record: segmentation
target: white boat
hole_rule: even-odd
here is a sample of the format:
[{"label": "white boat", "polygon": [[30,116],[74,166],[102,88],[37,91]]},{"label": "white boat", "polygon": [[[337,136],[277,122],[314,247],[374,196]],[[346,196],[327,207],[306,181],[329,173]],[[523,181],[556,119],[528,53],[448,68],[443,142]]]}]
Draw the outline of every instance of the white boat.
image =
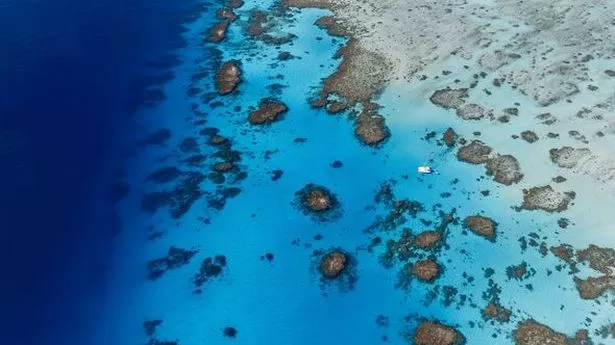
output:
[{"label": "white boat", "polygon": [[425,174],[431,174],[435,171],[429,166],[419,166],[417,170],[418,170],[418,173]]}]

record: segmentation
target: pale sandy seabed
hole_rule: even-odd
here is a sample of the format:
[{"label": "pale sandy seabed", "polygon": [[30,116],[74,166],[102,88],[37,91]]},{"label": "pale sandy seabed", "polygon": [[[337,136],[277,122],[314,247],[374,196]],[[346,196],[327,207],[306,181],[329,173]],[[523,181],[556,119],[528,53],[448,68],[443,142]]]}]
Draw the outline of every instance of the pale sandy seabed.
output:
[{"label": "pale sandy seabed", "polygon": [[[330,8],[334,12],[333,28],[356,38],[359,49],[354,50],[358,55],[383,57],[386,62],[386,83],[378,103],[385,107],[381,112],[388,122],[405,122],[409,125],[434,123],[452,126],[460,135],[472,141],[474,131],[481,131],[480,139],[500,154],[512,154],[519,160],[524,177],[520,183],[503,190],[513,204],[520,204],[521,189],[550,184],[557,190],[574,190],[578,196],[569,212],[577,224],[587,229],[588,243],[593,238],[614,242],[615,238],[611,229],[610,205],[615,196],[615,158],[611,157],[615,148],[614,95],[615,71],[615,21],[610,14],[615,10],[615,3],[604,1],[575,2],[531,1],[436,1],[417,4],[413,1],[315,1],[289,0],[289,6]],[[468,88],[474,82],[478,82],[470,91],[465,104],[479,104],[489,115],[482,119],[462,121],[456,117],[454,109],[446,111],[435,109],[428,100],[435,90],[447,88]],[[550,159],[549,150],[565,146],[580,149],[590,149],[578,161],[564,168],[556,166]],[[404,113],[401,109],[387,108],[386,99],[394,96],[413,107],[425,103],[423,112]],[[353,64],[358,85],[365,84],[376,67],[367,62]],[[510,136],[529,130],[537,134],[539,140],[531,144]],[[497,118],[505,114],[504,108],[518,108],[518,116],[508,116],[510,122],[502,123]],[[566,177],[567,182],[555,184],[550,179],[559,175]],[[495,78],[499,80],[499,86],[494,85]]]},{"label": "pale sandy seabed", "polygon": [[[553,198],[568,199],[566,210],[560,214],[574,225],[574,231],[560,231],[555,238],[562,243],[572,243],[577,249],[593,244],[608,247],[615,245],[612,205],[615,200],[615,127],[614,117],[615,87],[615,22],[610,14],[615,10],[615,3],[606,1],[572,2],[557,1],[440,1],[420,3],[413,1],[316,1],[288,0],[289,7],[317,7],[331,10],[334,14],[321,23],[330,33],[351,36],[350,51],[342,51],[342,68],[328,80],[338,82],[336,86],[325,84],[324,91],[335,98],[346,99],[349,106],[367,101],[359,90],[377,89],[368,100],[377,103],[393,135],[409,133],[398,128],[430,129],[451,127],[468,142],[479,140],[493,149],[491,155],[511,155],[517,158],[523,178],[497,190],[501,208],[514,208],[522,205],[524,192],[534,187],[551,186]],[[449,89],[465,89],[463,97],[444,98],[448,105],[434,101],[434,91]],[[534,344],[531,340],[517,339],[517,343]],[[408,152],[416,156],[422,154],[408,147]],[[434,152],[425,154],[433,159]],[[480,163],[475,169],[484,169]],[[441,138],[441,130],[435,137]],[[454,155],[457,148],[448,153]]]}]

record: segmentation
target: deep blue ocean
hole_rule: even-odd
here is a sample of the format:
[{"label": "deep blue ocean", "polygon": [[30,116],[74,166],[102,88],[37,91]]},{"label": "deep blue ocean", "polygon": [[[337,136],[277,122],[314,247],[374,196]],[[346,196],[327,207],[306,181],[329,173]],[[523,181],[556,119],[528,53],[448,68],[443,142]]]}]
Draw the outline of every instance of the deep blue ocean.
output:
[{"label": "deep blue ocean", "polygon": [[[81,316],[75,313],[84,297],[104,305],[105,261],[111,254],[110,242],[121,229],[112,204],[108,186],[116,165],[117,131],[134,112],[142,98],[142,89],[148,85],[139,77],[151,63],[164,70],[172,60],[164,53],[183,44],[179,36],[180,24],[190,10],[190,2],[158,1],[78,1],[74,0],[46,1],[24,1],[2,0],[0,4],[0,194],[0,255],[3,265],[1,322],[3,344],[62,344],[61,338],[50,338],[50,330],[64,328],[79,332]],[[93,209],[91,199],[107,200]]]}]

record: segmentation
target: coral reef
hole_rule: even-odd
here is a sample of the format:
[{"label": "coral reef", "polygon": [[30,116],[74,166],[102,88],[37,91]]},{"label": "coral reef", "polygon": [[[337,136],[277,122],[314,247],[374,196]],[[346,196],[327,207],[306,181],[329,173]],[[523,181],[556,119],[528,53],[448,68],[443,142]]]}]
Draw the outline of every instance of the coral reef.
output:
[{"label": "coral reef", "polygon": [[151,337],[155,334],[156,328],[163,323],[163,321],[159,319],[154,319],[156,320],[147,320],[143,322],[143,326],[146,336]]},{"label": "coral reef", "polygon": [[468,96],[468,89],[464,88],[458,89],[452,89],[448,88],[435,91],[429,98],[432,103],[443,108],[448,109],[456,109],[460,107],[465,104],[465,100]]},{"label": "coral reef", "polygon": [[218,43],[222,41],[226,38],[226,33],[228,29],[228,27],[230,23],[228,20],[223,20],[213,25],[208,31],[207,41],[214,43]]},{"label": "coral reef", "polygon": [[521,131],[520,135],[522,139],[529,143],[533,143],[539,140],[539,139],[538,135],[534,132],[530,130],[527,130],[522,132]]},{"label": "coral reef", "polygon": [[490,154],[492,153],[492,148],[488,146],[482,142],[478,140],[473,140],[470,144],[463,146],[458,150],[457,154],[457,158],[461,161],[472,164],[483,164],[488,162]]},{"label": "coral reef", "polygon": [[535,187],[523,190],[523,202],[520,209],[533,210],[542,210],[548,212],[560,212],[567,209],[571,199],[570,195],[555,191],[549,184],[545,186]]},{"label": "coral reef", "polygon": [[443,231],[437,230],[431,230],[427,231],[424,231],[415,236],[413,243],[414,246],[421,249],[433,249],[438,247],[442,245],[444,235]]},{"label": "coral reef", "polygon": [[194,276],[192,280],[196,288],[201,286],[210,280],[220,277],[227,265],[227,258],[223,255],[218,255],[214,257],[208,257],[203,260],[200,267],[198,272]]},{"label": "coral reef", "polygon": [[465,228],[469,229],[476,234],[485,238],[491,241],[495,241],[496,235],[496,227],[497,225],[491,218],[479,215],[472,215],[474,216],[469,216],[464,219],[463,224]]},{"label": "coral reef", "polygon": [[321,272],[323,276],[328,279],[333,279],[338,277],[343,271],[346,267],[346,263],[347,259],[345,253],[341,252],[334,251],[326,254],[322,259],[320,267]]},{"label": "coral reef", "polygon": [[156,280],[163,276],[164,273],[169,270],[181,267],[189,263],[190,261],[198,252],[197,250],[188,250],[176,247],[170,247],[166,256],[151,260],[147,263],[148,277],[149,280]]},{"label": "coral reef", "polygon": [[376,112],[378,106],[373,103],[368,104],[364,104],[364,108],[359,115],[356,122],[355,130],[355,134],[359,139],[363,143],[370,146],[376,146],[383,142],[390,134],[384,120],[384,117]]},{"label": "coral reef", "polygon": [[565,334],[559,333],[548,327],[533,320],[528,320],[519,323],[513,334],[515,345],[541,345],[545,344],[556,345],[571,345],[571,339],[567,338]]},{"label": "coral reef", "polygon": [[241,69],[239,61],[235,60],[231,60],[223,63],[216,75],[215,82],[217,92],[222,95],[226,95],[232,93],[237,87],[241,81]]},{"label": "coral reef", "polygon": [[582,299],[595,299],[599,298],[602,294],[608,291],[615,291],[615,277],[606,275],[605,276],[595,277],[590,277],[586,279],[582,279],[575,277],[574,280],[577,289]]},{"label": "coral reef", "polygon": [[333,193],[323,186],[312,184],[307,184],[300,190],[295,193],[296,199],[295,204],[304,214],[312,216],[314,220],[323,221],[328,221],[336,219],[340,216],[340,204],[337,198]]},{"label": "coral reef", "polygon": [[457,133],[450,127],[443,133],[443,135],[442,140],[447,147],[452,147],[456,144],[458,137]]},{"label": "coral reef", "polygon": [[181,175],[181,171],[176,167],[172,166],[163,167],[150,174],[146,179],[158,183],[167,183],[172,181]]},{"label": "coral reef", "polygon": [[230,327],[225,327],[223,330],[223,335],[228,338],[234,338],[236,337],[238,332],[236,329],[237,328],[232,327],[228,326]]},{"label": "coral reef", "polygon": [[577,257],[580,263],[585,261],[589,262],[589,266],[593,269],[606,275],[610,275],[613,274],[613,268],[615,268],[615,249],[610,248],[601,247],[591,244],[585,249],[577,251]]},{"label": "coral reef", "polygon": [[264,99],[260,101],[258,109],[255,110],[250,113],[248,119],[249,123],[253,125],[260,125],[269,124],[273,122],[278,121],[282,115],[288,111],[288,107],[283,103],[277,100],[273,99]]},{"label": "coral reef", "polygon": [[460,332],[449,326],[433,321],[422,321],[416,329],[413,339],[415,345],[460,345],[464,344],[465,340],[463,336]]},{"label": "coral reef", "polygon": [[150,213],[154,213],[161,207],[170,207],[170,213],[173,218],[177,219],[181,217],[190,209],[194,202],[202,196],[203,192],[200,187],[201,182],[205,181],[205,176],[197,172],[184,173],[185,178],[176,186],[170,191],[145,193],[142,198],[142,208]]},{"label": "coral reef", "polygon": [[521,169],[518,161],[513,155],[496,155],[495,157],[488,160],[486,164],[486,174],[490,176],[494,176],[494,180],[499,183],[506,185],[510,185],[519,182],[525,176],[521,173]]},{"label": "coral reef", "polygon": [[482,311],[483,319],[488,320],[493,320],[502,323],[509,322],[512,314],[512,311],[503,307],[497,303],[489,302]]},{"label": "coral reef", "polygon": [[418,279],[424,282],[434,282],[439,276],[441,272],[440,266],[433,257],[428,259],[422,260],[417,262],[412,266],[411,273]]},{"label": "coral reef", "polygon": [[354,256],[341,248],[337,247],[326,250],[314,250],[312,254],[312,267],[319,274],[320,287],[326,295],[326,290],[331,287],[337,287],[340,292],[347,292],[354,289],[354,286],[358,279],[356,268],[357,262]]},{"label": "coral reef", "polygon": [[572,168],[576,166],[581,160],[589,156],[591,152],[586,148],[573,148],[569,146],[565,146],[560,148],[554,148],[549,151],[549,155],[552,162],[563,168]]},{"label": "coral reef", "polygon": [[380,93],[383,88],[389,73],[390,67],[387,61],[378,54],[364,49],[357,40],[351,39],[345,46],[338,51],[336,55],[343,58],[342,62],[336,71],[324,81],[323,86],[318,99],[313,104],[323,108],[328,102],[329,97],[334,95],[342,99],[347,106],[353,106],[357,104],[367,104],[371,103],[373,98]]}]

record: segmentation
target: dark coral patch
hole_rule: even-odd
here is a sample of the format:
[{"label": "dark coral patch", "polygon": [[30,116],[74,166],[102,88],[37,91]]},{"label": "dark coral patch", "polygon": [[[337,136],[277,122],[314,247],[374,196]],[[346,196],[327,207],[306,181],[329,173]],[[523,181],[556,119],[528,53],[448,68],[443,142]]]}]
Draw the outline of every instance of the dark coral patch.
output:
[{"label": "dark coral patch", "polygon": [[261,11],[252,11],[250,16],[247,29],[248,35],[254,38],[261,36],[265,31],[264,25],[267,19],[266,13]]},{"label": "dark coral patch", "polygon": [[341,206],[337,198],[330,190],[323,186],[312,184],[307,184],[300,190],[295,193],[296,198],[295,205],[301,209],[304,214],[313,216],[311,217],[318,221],[330,221],[339,218],[341,209]]},{"label": "dark coral patch", "polygon": [[535,187],[523,190],[523,202],[519,209],[532,210],[542,210],[550,213],[563,211],[567,209],[570,202],[574,195],[572,192],[559,192],[554,190],[549,184],[545,186]]},{"label": "dark coral patch", "polygon": [[587,339],[587,335],[584,331],[577,332],[577,336],[573,339],[569,338],[564,334],[555,331],[549,327],[532,320],[527,320],[519,323],[513,333],[513,337],[516,345],[530,345],[547,344],[552,345],[591,344],[591,340]]},{"label": "dark coral patch", "polygon": [[343,163],[341,161],[337,160],[334,161],[330,164],[332,168],[337,168],[335,169],[341,168],[343,167]]},{"label": "dark coral patch", "polygon": [[180,151],[184,153],[199,153],[200,151],[199,145],[197,139],[193,137],[188,137],[190,138],[186,138],[181,142],[180,147]]},{"label": "dark coral patch", "polygon": [[232,171],[235,167],[235,165],[231,162],[217,162],[212,165],[211,168],[214,172],[224,173]]},{"label": "dark coral patch", "polygon": [[465,99],[469,96],[468,89],[464,88],[459,89],[455,89],[445,88],[447,89],[436,90],[429,99],[432,103],[441,107],[445,109],[455,109],[460,107],[465,104]]},{"label": "dark coral patch", "polygon": [[250,113],[248,119],[249,123],[253,125],[262,125],[271,123],[279,120],[282,115],[288,111],[288,107],[283,103],[277,100],[273,99],[264,99],[260,101],[258,108]]},{"label": "dark coral patch", "polygon": [[324,290],[331,286],[337,286],[338,289],[343,292],[352,290],[358,278],[356,270],[357,264],[355,257],[348,252],[340,248],[333,248],[329,250],[314,250],[312,258],[312,264],[320,277],[320,287]]},{"label": "dark coral patch", "polygon": [[215,193],[208,193],[207,202],[208,206],[216,210],[222,210],[226,204],[228,199],[233,198],[237,196],[241,193],[241,189],[237,187],[218,187]]},{"label": "dark coral patch", "polygon": [[612,275],[615,267],[615,250],[611,248],[601,247],[591,244],[585,249],[581,250],[577,252],[577,257],[580,262],[589,262],[589,266],[593,269],[606,275]]},{"label": "dark coral patch", "polygon": [[208,30],[207,35],[207,39],[209,42],[218,43],[222,41],[226,38],[226,35],[230,22],[229,20],[223,20],[215,24]]},{"label": "dark coral patch", "polygon": [[181,171],[176,167],[170,166],[168,167],[164,167],[157,170],[149,175],[147,179],[156,183],[167,183],[172,181],[181,175]]},{"label": "dark coral patch", "polygon": [[486,145],[482,142],[478,140],[474,140],[469,144],[462,147],[458,150],[457,155],[458,160],[468,163],[473,164],[482,164],[487,163],[489,159],[492,152],[492,148]]},{"label": "dark coral patch", "polygon": [[377,113],[378,105],[373,103],[363,105],[364,109],[359,115],[356,121],[355,130],[355,134],[362,143],[369,146],[378,146],[390,136],[390,132],[386,124],[383,116]]},{"label": "dark coral patch", "polygon": [[449,127],[443,134],[442,140],[447,147],[452,147],[456,144],[458,137],[457,133],[451,128]]},{"label": "dark coral patch", "polygon": [[518,265],[512,265],[507,267],[506,270],[507,277],[510,279],[513,279],[521,281],[533,276],[536,272],[535,270],[529,267],[527,263],[524,261]]},{"label": "dark coral patch", "polygon": [[219,19],[224,19],[228,20],[233,21],[237,19],[237,16],[232,9],[228,8],[222,8],[217,11],[216,14]]},{"label": "dark coral patch", "polygon": [[156,328],[164,321],[157,319],[153,320],[147,320],[143,322],[143,326],[145,333],[148,337],[152,337],[156,330]]},{"label": "dark coral patch", "polygon": [[469,216],[464,219],[464,227],[470,230],[476,234],[485,238],[491,241],[495,241],[496,235],[496,228],[497,224],[491,218],[479,215],[472,215],[474,216]]},{"label": "dark coral patch", "polygon": [[170,247],[166,256],[148,261],[147,265],[148,275],[148,279],[155,280],[161,277],[166,271],[184,266],[189,263],[192,258],[197,254],[198,250],[188,250],[176,247]]},{"label": "dark coral patch", "polygon": [[240,62],[236,60],[232,60],[227,62],[223,63],[216,75],[215,83],[217,92],[222,95],[226,95],[232,93],[237,87],[241,81],[241,76],[242,74],[241,69]]},{"label": "dark coral patch", "polygon": [[521,170],[518,160],[513,155],[496,155],[496,156],[488,160],[486,166],[486,174],[489,176],[493,176],[496,182],[506,185],[510,185],[519,182],[524,176]]},{"label": "dark coral patch", "polygon": [[280,179],[283,175],[283,171],[279,169],[278,169],[271,171],[271,179],[272,181],[276,181]]},{"label": "dark coral patch", "polygon": [[229,7],[235,9],[239,8],[243,6],[244,2],[243,0],[225,0],[224,2],[226,7]]},{"label": "dark coral patch", "polygon": [[589,277],[586,279],[581,279],[577,277],[574,278],[575,285],[582,299],[596,299],[598,298],[608,291],[615,291],[615,276],[604,275],[599,277]]},{"label": "dark coral patch", "polygon": [[158,129],[153,133],[146,139],[140,142],[140,144],[151,145],[163,145],[169,140],[171,136],[171,132],[169,129],[165,128],[160,128],[162,129]]},{"label": "dark coral patch", "polygon": [[336,251],[325,254],[321,261],[320,270],[324,278],[330,279],[334,279],[338,277],[342,273],[346,267],[347,258],[345,253]]},{"label": "dark coral patch", "polygon": [[411,274],[421,281],[430,283],[435,281],[439,277],[441,273],[441,268],[437,261],[431,257],[427,259],[418,261],[411,267]]},{"label": "dark coral patch", "polygon": [[465,343],[464,336],[458,331],[451,327],[435,321],[422,321],[415,331],[413,339],[415,345],[461,345]]},{"label": "dark coral patch", "polygon": [[529,143],[533,143],[539,140],[539,139],[538,135],[534,132],[530,130],[526,130],[526,131],[521,132],[521,138],[525,141]]},{"label": "dark coral patch", "polygon": [[214,257],[208,257],[203,260],[200,267],[198,271],[193,278],[193,282],[196,287],[200,287],[204,284],[210,280],[218,278],[222,276],[227,265],[227,258],[223,255],[218,255]]},{"label": "dark coral patch", "polygon": [[512,312],[510,309],[507,309],[496,303],[490,301],[482,311],[483,319],[496,321],[502,323],[509,322]]},{"label": "dark coral patch", "polygon": [[225,144],[229,143],[229,139],[218,134],[213,134],[215,135],[211,135],[208,141],[209,145],[216,146],[224,145]]},{"label": "dark coral patch", "polygon": [[142,209],[150,213],[155,213],[160,207],[169,207],[171,216],[176,219],[181,217],[189,210],[193,203],[203,195],[203,192],[200,188],[200,183],[204,181],[205,176],[197,172],[184,173],[186,177],[173,189],[169,191],[157,192],[152,192],[144,194],[142,198]]},{"label": "dark coral patch", "polygon": [[430,231],[425,231],[415,236],[413,243],[414,246],[421,249],[433,249],[438,247],[443,244],[444,231],[438,230],[428,230]]},{"label": "dark coral patch", "polygon": [[330,114],[337,114],[342,112],[345,111],[348,107],[344,102],[338,101],[336,101],[331,103],[327,106],[326,111]]},{"label": "dark coral patch", "polygon": [[390,182],[384,182],[376,194],[375,199],[377,203],[383,203],[389,210],[388,214],[383,217],[379,215],[375,222],[370,225],[366,230],[367,231],[381,230],[386,231],[391,230],[407,222],[407,217],[416,218],[420,212],[426,211],[425,210],[424,206],[418,201],[406,199],[400,200],[396,200]]},{"label": "dark coral patch", "polygon": [[235,338],[237,335],[238,331],[233,327],[225,327],[223,331],[223,335],[228,338]]}]

